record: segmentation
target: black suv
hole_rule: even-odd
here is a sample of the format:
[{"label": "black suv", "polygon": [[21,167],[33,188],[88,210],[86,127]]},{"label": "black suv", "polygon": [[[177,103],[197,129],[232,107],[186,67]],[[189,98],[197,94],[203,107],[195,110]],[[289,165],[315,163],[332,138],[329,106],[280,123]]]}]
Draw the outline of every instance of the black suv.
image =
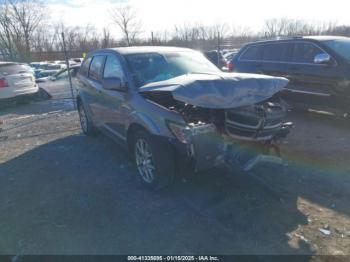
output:
[{"label": "black suv", "polygon": [[242,48],[238,54],[233,58],[232,63],[233,71],[238,72],[257,73],[278,76],[282,76],[291,80],[284,93],[284,97],[294,105],[300,105],[315,109],[322,108],[337,109],[346,116],[350,111],[350,38],[329,36],[312,36],[308,37],[298,37],[286,39],[281,39],[257,42],[248,44]]}]

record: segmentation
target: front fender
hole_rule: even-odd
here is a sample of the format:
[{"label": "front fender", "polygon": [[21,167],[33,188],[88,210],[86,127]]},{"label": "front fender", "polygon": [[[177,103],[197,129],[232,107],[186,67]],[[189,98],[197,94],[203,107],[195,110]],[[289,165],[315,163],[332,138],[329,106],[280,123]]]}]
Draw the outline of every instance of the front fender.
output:
[{"label": "front fender", "polygon": [[162,135],[161,127],[159,126],[160,124],[155,122],[157,122],[157,121],[153,119],[145,113],[141,112],[137,112],[135,111],[130,114],[127,125],[127,130],[133,124],[137,124],[143,127],[151,133],[151,134],[156,135]]}]

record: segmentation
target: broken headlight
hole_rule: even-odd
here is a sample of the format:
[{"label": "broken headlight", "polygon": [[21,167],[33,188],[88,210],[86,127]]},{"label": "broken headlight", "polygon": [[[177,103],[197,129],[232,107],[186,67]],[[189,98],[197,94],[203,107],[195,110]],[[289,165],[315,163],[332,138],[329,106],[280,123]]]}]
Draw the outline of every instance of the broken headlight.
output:
[{"label": "broken headlight", "polygon": [[172,134],[181,142],[184,143],[190,143],[191,141],[191,130],[188,126],[173,122],[169,121],[166,121],[167,125]]}]

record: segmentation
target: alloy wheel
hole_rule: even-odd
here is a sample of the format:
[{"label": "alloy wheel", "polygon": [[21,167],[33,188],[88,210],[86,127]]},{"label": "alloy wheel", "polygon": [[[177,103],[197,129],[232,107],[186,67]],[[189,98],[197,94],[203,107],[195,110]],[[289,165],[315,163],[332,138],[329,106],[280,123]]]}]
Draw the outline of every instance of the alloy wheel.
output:
[{"label": "alloy wheel", "polygon": [[155,169],[154,165],[153,156],[151,149],[149,145],[145,139],[139,138],[135,144],[135,159],[138,171],[142,178],[146,183],[151,183],[153,182],[155,177],[154,174]]}]

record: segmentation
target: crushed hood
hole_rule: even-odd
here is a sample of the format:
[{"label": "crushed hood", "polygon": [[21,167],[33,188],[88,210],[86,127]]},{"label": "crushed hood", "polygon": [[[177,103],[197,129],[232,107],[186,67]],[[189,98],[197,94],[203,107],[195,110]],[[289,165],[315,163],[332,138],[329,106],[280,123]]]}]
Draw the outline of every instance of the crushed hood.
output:
[{"label": "crushed hood", "polygon": [[207,74],[192,74],[187,74],[164,81],[150,83],[139,88],[139,93],[166,92],[171,92],[174,99],[185,103],[200,107],[206,108],[225,109],[246,106],[258,103],[270,98],[275,94],[280,91],[288,84],[288,80],[284,78],[253,74],[229,73]]}]

